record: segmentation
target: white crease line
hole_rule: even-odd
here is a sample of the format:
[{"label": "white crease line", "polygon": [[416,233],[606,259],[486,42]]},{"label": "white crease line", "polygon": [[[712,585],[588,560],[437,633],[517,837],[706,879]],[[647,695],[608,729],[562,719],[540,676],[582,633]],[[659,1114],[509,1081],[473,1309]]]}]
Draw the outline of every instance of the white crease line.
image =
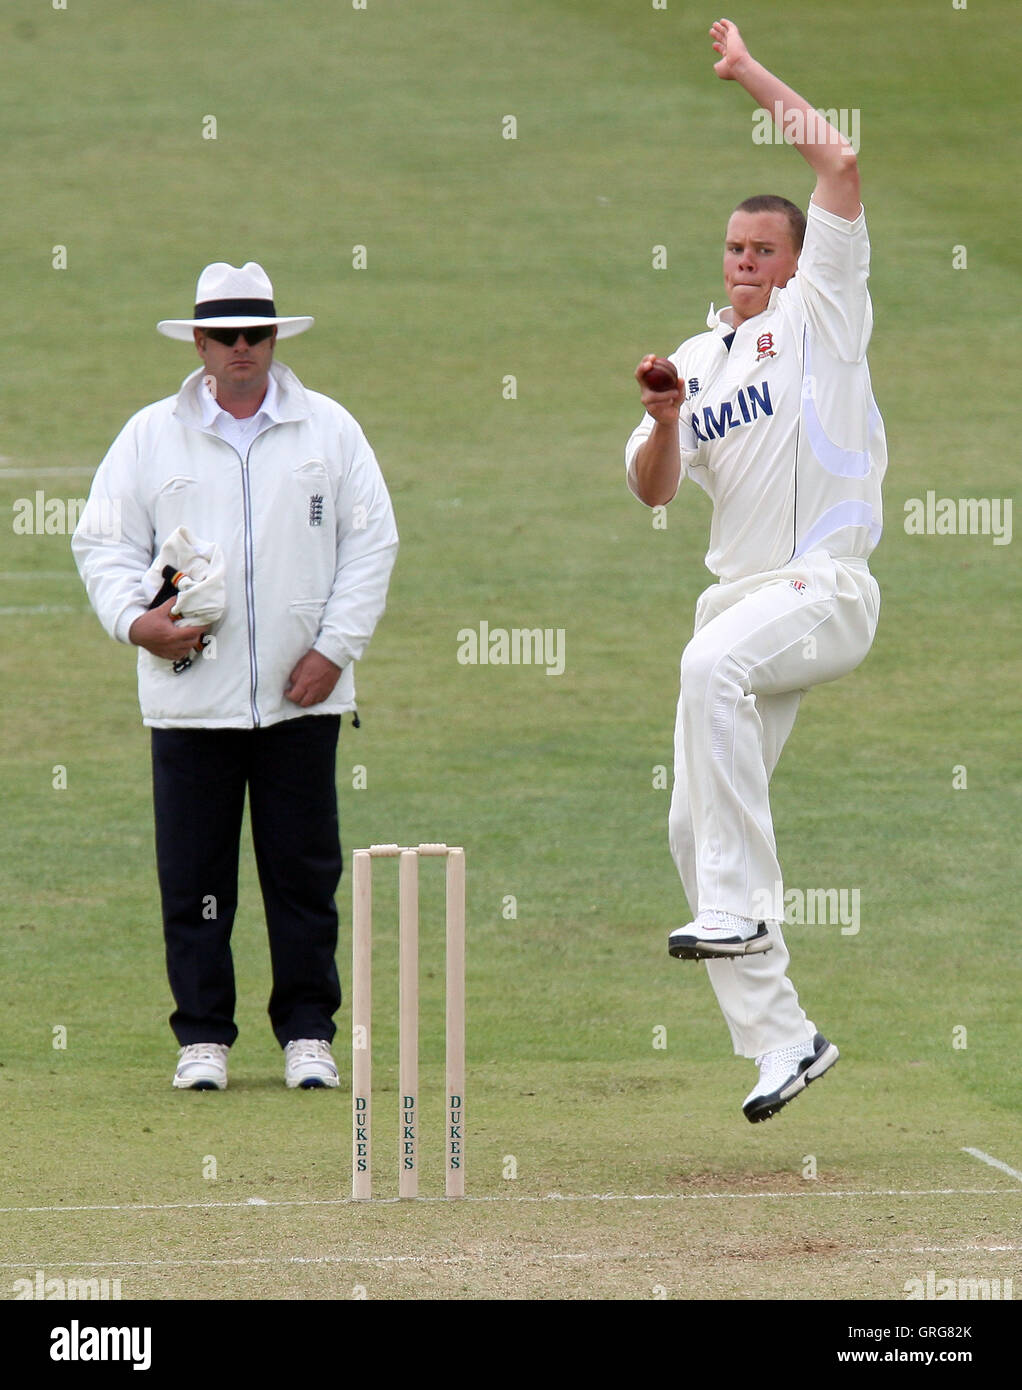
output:
[{"label": "white crease line", "polygon": [[[816,1198],[929,1197],[950,1195],[1017,1196],[1013,1188],[991,1189],[871,1190],[728,1193],[625,1194],[566,1194],[487,1196],[468,1196],[456,1199],[441,1197],[421,1197],[412,1200],[419,1203],[455,1207],[466,1204],[507,1203],[650,1202]],[[391,1198],[374,1198],[371,1202],[349,1198],[270,1201],[260,1198],[249,1198],[244,1201],[72,1206],[0,1207],[0,1214],[34,1214],[101,1211],[128,1212],[262,1208],[321,1207],[351,1206],[356,1208],[385,1205],[410,1205],[409,1199]]]},{"label": "white crease line", "polygon": [[0,468],[0,477],[8,477],[12,478],[21,477],[29,478],[54,477],[62,477],[74,475],[92,475],[96,470],[95,466],[88,466],[79,465],[63,467],[51,466],[41,467],[21,466],[6,468]]},{"label": "white crease line", "polygon": [[73,568],[61,570],[15,571],[0,572],[0,581],[8,582],[13,581],[51,580],[69,578],[78,579],[77,571]]},{"label": "white crease line", "polygon": [[978,1149],[965,1147],[962,1151],[976,1158],[1022,1182],[1022,1172],[1012,1168],[998,1159],[989,1155]]},{"label": "white crease line", "polygon": [[0,607],[0,617],[66,613],[76,613],[89,611],[84,605],[34,605],[30,606],[10,606]]},{"label": "white crease line", "polygon": [[[1022,1250],[1022,1245],[915,1245],[909,1250],[904,1250],[909,1255],[948,1255],[979,1254],[996,1255],[1003,1251]],[[866,1255],[882,1255],[895,1250],[892,1246],[890,1251],[876,1250],[860,1250],[857,1254]]]},{"label": "white crease line", "polygon": [[[21,1269],[132,1268],[173,1268],[290,1265],[437,1264],[442,1265],[465,1264],[489,1265],[511,1263],[521,1264],[551,1261],[644,1261],[699,1257],[692,1249],[671,1249],[660,1251],[517,1252],[503,1254],[441,1255],[353,1255],[242,1257],[226,1259],[187,1259],[58,1261],[50,1259],[16,1262],[0,1262],[0,1269],[13,1270]],[[808,1254],[842,1256],[902,1256],[909,1255],[1018,1252],[1020,1245],[963,1245],[943,1247],[889,1247],[851,1248],[838,1246],[832,1249],[810,1252],[804,1250],[776,1251],[762,1258],[804,1260]],[[746,1256],[714,1251],[712,1259],[745,1259]]]}]

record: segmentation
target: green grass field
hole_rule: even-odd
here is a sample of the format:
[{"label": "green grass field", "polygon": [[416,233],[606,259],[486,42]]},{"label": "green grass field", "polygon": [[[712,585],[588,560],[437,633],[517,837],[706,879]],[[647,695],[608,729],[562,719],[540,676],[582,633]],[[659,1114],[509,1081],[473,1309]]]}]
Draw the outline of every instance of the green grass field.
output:
[{"label": "green grass field", "polygon": [[[739,1110],[755,1069],[734,1057],[704,971],[668,960],[664,936],[686,911],[665,839],[669,791],[653,785],[670,756],[678,661],[702,587],[709,503],[685,487],[661,532],[623,486],[622,447],[640,412],[632,370],[642,351],[671,352],[721,299],[720,245],[727,213],[743,195],[769,190],[806,202],[812,175],[793,151],[751,143],[752,101],[712,75],[708,11],[623,0],[329,0],[42,4],[11,0],[0,19],[7,235],[1,248],[10,327],[0,477],[0,650],[4,811],[0,840],[0,1299],[23,1277],[119,1277],[125,1299],[902,1299],[908,1279],[1019,1274],[1017,847],[1018,548],[984,535],[906,535],[903,508],[915,496],[1011,498],[1017,488],[1018,148],[1004,100],[1017,81],[1006,31],[1014,5],[798,1],[732,12],[754,54],[820,106],[861,109],[863,191],[873,246],[871,371],[890,441],[885,534],[873,562],[885,599],[875,651],[857,674],[808,698],[774,781],[775,824],[789,886],[859,889],[861,928],[791,927],[792,974],[809,1013],[843,1051],[838,1068],[768,1125],[749,1126]],[[344,846],[427,839],[466,845],[469,889],[468,1202],[351,1205],[348,1091],[289,1093],[264,1011],[270,976],[254,864],[247,850],[235,940],[241,1029],[225,1094],[176,1093],[156,889],[146,736],[137,713],[132,651],[109,642],[88,608],[64,534],[17,534],[19,498],[76,499],[128,415],[174,390],[198,359],[155,333],[156,319],[184,315],[204,263],[263,262],[283,313],[315,313],[315,329],[278,352],[306,383],[344,402],[366,428],[390,484],[403,541],[388,608],[358,677],[362,729],[343,731],[338,771]],[[392,886],[377,891],[376,1156],[380,1197],[396,1196],[396,961]],[[441,1194],[442,953],[423,927],[423,1196]],[[457,631],[483,622],[565,630],[565,672],[458,664]],[[436,882],[425,891],[424,924],[441,909]],[[346,876],[340,960],[349,979]]]}]

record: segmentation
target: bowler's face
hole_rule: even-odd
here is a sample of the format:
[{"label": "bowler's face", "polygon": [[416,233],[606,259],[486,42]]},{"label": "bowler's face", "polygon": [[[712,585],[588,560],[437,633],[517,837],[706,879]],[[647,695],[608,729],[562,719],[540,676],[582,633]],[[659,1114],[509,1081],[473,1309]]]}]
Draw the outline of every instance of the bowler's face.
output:
[{"label": "bowler's face", "polygon": [[773,287],[783,288],[794,275],[798,261],[798,253],[793,246],[787,217],[781,212],[735,212],[728,221],[723,262],[724,281],[729,300],[735,312],[735,324],[765,312]]}]

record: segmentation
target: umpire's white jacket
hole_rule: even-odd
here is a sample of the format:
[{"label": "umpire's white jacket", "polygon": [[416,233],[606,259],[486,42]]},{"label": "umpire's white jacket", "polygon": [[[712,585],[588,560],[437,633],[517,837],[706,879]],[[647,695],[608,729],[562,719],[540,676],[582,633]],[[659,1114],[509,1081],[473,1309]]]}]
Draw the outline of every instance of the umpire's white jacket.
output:
[{"label": "umpire's white jacket", "polygon": [[[352,663],[360,658],[383,611],[398,540],[390,498],[373,452],[356,420],[334,400],[305,388],[287,366],[272,364],[280,420],[257,434],[244,457],[203,423],[199,392],[204,390],[202,367],[186,379],[178,394],[143,408],[127,422],[97,471],[71,546],[91,603],[110,636],[127,643],[130,624],[148,608],[140,582],[165,539],[180,526],[222,547],[226,563],[226,608],[210,650],[179,675],[167,661],[138,649],[139,697],[144,723],[156,727],[254,728],[309,714],[338,714],[356,708]],[[328,699],[305,710],[286,699],[283,692],[293,667],[312,646],[343,670]]]}]

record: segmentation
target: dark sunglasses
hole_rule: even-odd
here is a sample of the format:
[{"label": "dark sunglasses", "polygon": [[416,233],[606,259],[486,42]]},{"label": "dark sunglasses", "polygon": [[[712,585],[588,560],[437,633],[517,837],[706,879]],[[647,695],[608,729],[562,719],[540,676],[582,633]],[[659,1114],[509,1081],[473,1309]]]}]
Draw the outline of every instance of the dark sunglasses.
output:
[{"label": "dark sunglasses", "polygon": [[255,345],[271,337],[274,331],[274,326],[254,326],[242,328],[207,328],[202,330],[206,336],[218,343],[227,346],[233,346],[239,337],[243,335],[249,347]]}]

